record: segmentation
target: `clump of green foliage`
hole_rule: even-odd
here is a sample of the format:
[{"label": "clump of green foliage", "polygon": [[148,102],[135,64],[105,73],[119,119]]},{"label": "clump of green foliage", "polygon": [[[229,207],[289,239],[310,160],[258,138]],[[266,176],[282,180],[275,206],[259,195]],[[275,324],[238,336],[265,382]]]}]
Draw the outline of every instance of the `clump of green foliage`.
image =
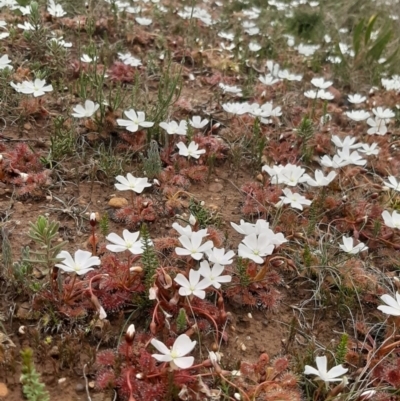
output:
[{"label": "clump of green foliage", "polygon": [[22,363],[22,374],[20,380],[22,384],[24,394],[28,401],[49,401],[50,399],[49,394],[45,388],[45,386],[40,380],[40,375],[36,370],[33,361],[33,352],[31,348],[27,348],[21,351]]}]

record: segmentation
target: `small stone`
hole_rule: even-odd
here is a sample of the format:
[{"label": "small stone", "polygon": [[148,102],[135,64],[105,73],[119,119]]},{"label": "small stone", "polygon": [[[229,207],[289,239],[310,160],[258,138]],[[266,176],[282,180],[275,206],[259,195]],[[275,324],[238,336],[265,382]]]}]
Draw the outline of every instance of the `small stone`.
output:
[{"label": "small stone", "polygon": [[207,207],[210,209],[210,210],[215,212],[218,211],[219,207],[217,205],[211,204]]},{"label": "small stone", "polygon": [[113,208],[118,209],[128,206],[128,202],[127,199],[120,197],[115,197],[111,199],[110,200],[108,204],[108,205]]},{"label": "small stone", "polygon": [[58,346],[54,346],[50,349],[49,354],[50,356],[54,357],[58,357],[60,353],[59,350]]},{"label": "small stone", "polygon": [[256,178],[258,181],[263,182],[264,178],[263,173],[262,175],[261,173],[257,175]]},{"label": "small stone", "polygon": [[8,394],[8,389],[5,383],[0,382],[0,397],[6,397]]},{"label": "small stone", "polygon": [[62,384],[66,383],[67,380],[64,376],[63,378],[58,379],[58,384],[60,385],[64,385]]},{"label": "small stone", "polygon": [[75,389],[76,392],[83,392],[85,390],[85,386],[81,383],[77,383],[79,384],[76,384]]},{"label": "small stone", "polygon": [[32,125],[28,123],[25,123],[23,127],[24,127],[25,130],[30,130],[32,127]]},{"label": "small stone", "polygon": [[222,191],[223,189],[223,184],[219,183],[213,183],[209,185],[208,190],[211,192],[217,193]]},{"label": "small stone", "polygon": [[95,382],[94,381],[90,381],[88,384],[89,388],[93,389],[95,386]]}]

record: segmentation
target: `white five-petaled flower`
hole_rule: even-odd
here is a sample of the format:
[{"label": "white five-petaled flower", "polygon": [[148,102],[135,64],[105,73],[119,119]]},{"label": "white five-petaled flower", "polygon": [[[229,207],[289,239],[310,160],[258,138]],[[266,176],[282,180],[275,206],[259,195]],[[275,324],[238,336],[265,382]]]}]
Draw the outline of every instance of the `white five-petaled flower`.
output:
[{"label": "white five-petaled flower", "polygon": [[0,58],[0,70],[6,69],[7,68],[11,70],[13,69],[12,65],[10,65],[11,61],[8,57],[7,53]]},{"label": "white five-petaled flower", "polygon": [[144,188],[149,187],[153,184],[148,183],[148,179],[147,177],[143,178],[138,178],[134,177],[131,173],[128,173],[126,177],[119,175],[115,179],[120,182],[114,185],[118,190],[122,191],[127,190],[131,190],[137,193],[142,193],[144,189]]},{"label": "white five-petaled flower", "polygon": [[232,250],[225,253],[225,249],[223,248],[218,248],[214,247],[213,249],[207,252],[207,256],[209,261],[213,263],[216,263],[222,265],[229,265],[233,263],[233,259],[232,259],[235,255],[235,254]]},{"label": "white five-petaled flower", "polygon": [[384,182],[385,186],[388,188],[394,189],[396,191],[400,192],[400,181],[396,181],[398,180],[393,176],[388,176],[388,178],[389,182]]},{"label": "white five-petaled flower", "polygon": [[346,112],[347,117],[354,121],[362,121],[367,119],[370,117],[370,113],[364,110],[354,110]]},{"label": "white five-petaled flower", "polygon": [[[173,228],[182,236],[186,236],[190,238],[194,232],[193,233],[192,228],[190,224],[185,227],[182,226],[176,222],[175,221],[172,225],[172,229]],[[201,229],[203,230],[199,230],[196,232],[200,232],[202,236],[203,237],[207,236],[207,229]]]},{"label": "white five-petaled flower", "polygon": [[376,118],[369,118],[367,119],[367,123],[370,127],[367,131],[368,134],[371,135],[375,134],[383,136],[384,135],[388,132],[388,130],[386,125],[385,120],[378,117],[374,117]]},{"label": "white five-petaled flower", "polygon": [[264,165],[261,170],[267,172],[271,177],[271,184],[283,184],[291,186],[295,186],[299,183],[305,182],[308,178],[304,176],[305,169],[299,166],[288,163],[286,166],[280,165],[275,165],[271,167]]},{"label": "white five-petaled flower", "polygon": [[192,157],[197,159],[201,156],[200,155],[205,153],[207,151],[204,149],[198,149],[199,145],[193,141],[191,141],[188,147],[182,142],[177,143],[177,145],[176,145],[179,149],[179,155],[184,156],[189,158]]},{"label": "white five-petaled flower", "polygon": [[208,278],[203,278],[200,282],[200,272],[190,268],[189,275],[189,281],[183,274],[179,273],[173,280],[181,286],[179,289],[179,294],[182,296],[191,296],[193,295],[204,300],[205,296],[205,289],[209,287],[211,283]]},{"label": "white five-petaled flower", "polygon": [[80,103],[72,109],[76,113],[72,113],[72,116],[78,118],[88,118],[92,116],[99,109],[100,105],[90,100],[86,100],[84,105],[83,107]]},{"label": "white five-petaled flower", "polygon": [[357,138],[349,136],[346,136],[342,141],[337,135],[333,135],[331,139],[332,142],[338,147],[343,148],[347,147],[350,149],[356,149],[360,147],[361,145],[362,144],[356,143]]},{"label": "white five-petaled flower", "polygon": [[255,235],[266,234],[268,237],[268,242],[275,246],[280,246],[287,241],[282,233],[274,233],[269,227],[269,223],[265,220],[259,218],[255,224],[246,222],[241,219],[240,221],[240,225],[234,224],[236,223],[231,222],[231,226],[239,233],[244,235],[257,234]]},{"label": "white five-petaled flower", "polygon": [[381,119],[385,121],[387,123],[389,123],[391,118],[394,118],[395,116],[394,112],[390,109],[383,109],[382,107],[378,107],[372,109],[373,114],[379,119]]},{"label": "white five-petaled flower", "polygon": [[211,285],[218,289],[221,287],[221,283],[226,283],[232,281],[232,277],[229,275],[221,275],[224,270],[224,266],[219,264],[215,263],[211,269],[208,261],[203,260],[200,264],[200,268],[198,271],[202,277],[208,280],[209,285]]},{"label": "white five-petaled flower", "polygon": [[12,81],[10,84],[16,91],[25,94],[33,94],[34,97],[38,97],[44,95],[46,91],[47,92],[51,92],[53,89],[52,85],[46,85],[46,81],[45,80],[41,80],[37,78],[33,81],[23,81],[25,82],[14,84]]},{"label": "white five-petaled flower", "polygon": [[207,119],[202,119],[201,116],[193,116],[191,120],[189,120],[189,124],[194,128],[197,129],[201,129],[205,127],[209,122],[209,120]]},{"label": "white five-petaled flower", "polygon": [[190,255],[193,259],[198,260],[202,258],[204,253],[212,249],[213,245],[213,241],[208,241],[201,245],[201,243],[206,234],[205,235],[202,229],[201,231],[193,232],[191,237],[185,236],[187,235],[183,235],[178,239],[184,248],[176,247],[175,250],[176,254],[181,256]]},{"label": "white five-petaled flower", "polygon": [[348,101],[351,103],[355,104],[359,104],[365,102],[366,98],[366,97],[359,94],[350,95],[352,94],[348,95]]},{"label": "white five-petaled flower", "polygon": [[342,236],[343,244],[339,244],[339,247],[345,252],[351,254],[357,254],[364,251],[368,250],[368,248],[365,244],[361,242],[354,246],[354,239],[351,237]]},{"label": "white five-petaled flower", "polygon": [[321,380],[326,383],[330,382],[341,381],[340,375],[341,376],[343,375],[349,370],[345,368],[340,364],[332,368],[328,371],[327,368],[327,359],[325,355],[320,357],[316,357],[316,361],[317,369],[308,365],[305,366],[304,374],[309,375],[313,375],[317,376],[316,380]]},{"label": "white five-petaled flower", "polygon": [[118,125],[122,127],[126,127],[127,130],[131,132],[137,132],[139,128],[139,127],[148,128],[153,126],[154,124],[153,122],[149,122],[145,121],[145,113],[141,111],[136,112],[134,109],[131,109],[123,112],[128,119],[117,119],[117,121]]},{"label": "white five-petaled flower", "polygon": [[280,207],[284,204],[290,204],[291,207],[296,209],[303,210],[303,205],[307,206],[311,205],[312,201],[306,198],[298,193],[294,192],[294,194],[290,189],[287,188],[283,189],[284,196],[280,196],[281,201],[279,201],[275,206]]},{"label": "white five-petaled flower", "polygon": [[396,299],[393,297],[387,294],[381,295],[380,299],[388,305],[381,305],[376,308],[380,310],[384,313],[393,316],[400,316],[400,293],[396,291]]},{"label": "white five-petaled flower", "polygon": [[177,337],[172,347],[172,349],[168,349],[164,343],[155,339],[151,339],[151,344],[162,354],[155,354],[151,355],[158,361],[163,362],[170,362],[170,366],[174,369],[180,368],[181,369],[186,369],[192,366],[194,361],[194,357],[190,356],[189,357],[185,356],[193,350],[196,344],[196,341],[191,341],[189,337],[185,333]]},{"label": "white five-petaled flower", "polygon": [[378,155],[380,150],[377,143],[373,143],[370,145],[366,143],[363,143],[359,149],[360,152],[364,153],[368,156],[374,155]]},{"label": "white five-petaled flower", "polygon": [[333,83],[332,81],[325,81],[324,78],[314,78],[311,80],[311,84],[316,87],[320,89],[326,89],[330,87]]},{"label": "white five-petaled flower", "polygon": [[309,177],[306,182],[308,185],[316,187],[320,187],[329,185],[337,175],[337,173],[333,171],[332,171],[325,177],[322,171],[320,170],[316,170],[315,173],[315,179],[314,179],[309,176],[307,177]]},{"label": "white five-petaled flower", "polygon": [[113,244],[107,244],[106,248],[112,252],[122,252],[128,249],[133,255],[138,255],[143,253],[143,242],[140,240],[138,240],[140,233],[139,231],[131,233],[127,229],[123,229],[123,239],[118,235],[114,233],[109,234],[106,239]]},{"label": "white five-petaled flower", "polygon": [[240,257],[253,260],[255,263],[260,264],[264,262],[263,257],[273,254],[274,246],[269,239],[268,234],[262,234],[258,235],[254,233],[253,234],[247,235],[238,246],[238,254]]},{"label": "white five-petaled flower", "polygon": [[382,212],[382,217],[386,226],[392,228],[396,228],[400,230],[400,213],[396,212],[398,211],[393,211],[391,216],[389,212],[385,210],[385,211]]},{"label": "white five-petaled flower", "polygon": [[179,124],[175,121],[166,122],[162,122],[158,125],[162,128],[170,135],[180,135],[185,136],[187,132],[187,122],[184,120],[180,120]]},{"label": "white five-petaled flower", "polygon": [[53,1],[55,0],[49,0],[49,2],[47,10],[51,16],[58,17],[62,17],[67,14],[66,13],[60,4],[57,4]]},{"label": "white five-petaled flower", "polygon": [[97,266],[101,264],[100,259],[96,256],[92,256],[91,252],[80,250],[76,250],[74,260],[68,251],[61,251],[57,256],[58,259],[63,259],[63,261],[54,265],[66,272],[73,272],[79,275],[85,275],[88,271],[93,270],[92,266]]},{"label": "white five-petaled flower", "polygon": [[87,54],[83,54],[80,59],[82,62],[87,63],[91,63],[97,61],[97,57],[96,56],[92,57],[91,57]]}]

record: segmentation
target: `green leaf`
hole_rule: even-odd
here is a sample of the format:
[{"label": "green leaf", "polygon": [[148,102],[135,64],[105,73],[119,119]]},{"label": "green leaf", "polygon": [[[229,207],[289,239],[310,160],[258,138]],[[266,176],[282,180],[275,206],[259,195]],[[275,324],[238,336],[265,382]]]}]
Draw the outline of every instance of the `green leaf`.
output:
[{"label": "green leaf", "polygon": [[373,29],[374,26],[378,16],[376,13],[375,15],[371,16],[369,20],[367,25],[365,34],[364,39],[364,44],[366,45],[369,43],[370,39]]},{"label": "green leaf", "polygon": [[380,35],[373,46],[368,51],[366,57],[376,61],[378,61],[386,47],[390,40],[392,35],[392,30],[390,30],[384,34]]},{"label": "green leaf", "polygon": [[356,58],[359,53],[361,44],[362,33],[364,29],[365,21],[365,20],[363,17],[354,29],[353,36],[353,47],[355,54],[355,56]]}]

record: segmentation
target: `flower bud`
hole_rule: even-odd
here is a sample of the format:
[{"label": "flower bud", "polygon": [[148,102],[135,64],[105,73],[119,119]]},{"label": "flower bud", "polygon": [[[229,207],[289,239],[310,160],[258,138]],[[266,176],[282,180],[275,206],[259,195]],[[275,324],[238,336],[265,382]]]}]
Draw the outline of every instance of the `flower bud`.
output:
[{"label": "flower bud", "polygon": [[89,219],[90,224],[92,227],[96,226],[97,220],[96,213],[92,212],[90,215],[90,221]]},{"label": "flower bud", "polygon": [[156,333],[156,324],[153,320],[150,324],[150,331],[154,336]]},{"label": "flower bud", "polygon": [[241,396],[240,393],[234,393],[234,398],[239,401],[241,400]]},{"label": "flower bud", "polygon": [[363,392],[357,400],[358,401],[365,401],[369,400],[376,394],[376,390],[367,390]]},{"label": "flower bud", "polygon": [[140,266],[133,266],[129,268],[130,272],[141,273],[143,270],[144,269]]},{"label": "flower bud", "polygon": [[196,219],[194,215],[192,213],[189,218],[189,221],[190,225],[193,225],[191,226],[195,225],[197,220]]},{"label": "flower bud", "polygon": [[20,173],[20,176],[23,182],[26,182],[27,181],[29,176],[27,175],[29,174],[24,173]]},{"label": "flower bud", "polygon": [[130,346],[131,344],[132,346],[135,335],[135,328],[134,324],[131,324],[128,328],[125,335],[125,340]]}]

